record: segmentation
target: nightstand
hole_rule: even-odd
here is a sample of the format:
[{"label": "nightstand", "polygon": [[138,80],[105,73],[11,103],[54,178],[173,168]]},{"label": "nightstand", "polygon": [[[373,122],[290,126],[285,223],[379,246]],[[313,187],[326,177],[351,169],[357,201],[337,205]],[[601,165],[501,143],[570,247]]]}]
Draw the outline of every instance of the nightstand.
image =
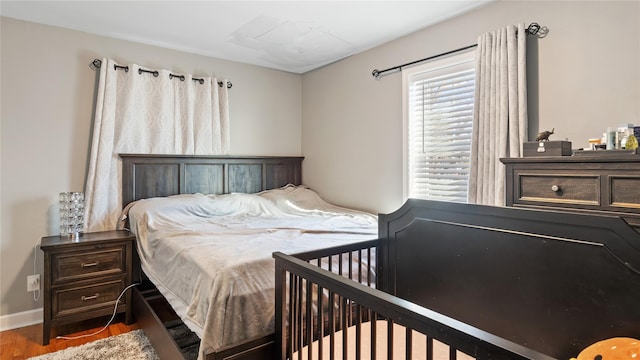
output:
[{"label": "nightstand", "polygon": [[[44,254],[44,263],[43,294],[44,298],[43,345],[49,344],[51,327],[80,321],[106,315],[111,315],[118,297],[123,290],[132,283],[132,266],[134,235],[127,231],[116,230],[81,234],[77,239],[66,236],[53,236],[43,237],[40,246]],[[128,325],[133,320],[131,308],[132,300],[131,291],[127,291],[119,301],[117,313],[125,312],[125,321]]]}]

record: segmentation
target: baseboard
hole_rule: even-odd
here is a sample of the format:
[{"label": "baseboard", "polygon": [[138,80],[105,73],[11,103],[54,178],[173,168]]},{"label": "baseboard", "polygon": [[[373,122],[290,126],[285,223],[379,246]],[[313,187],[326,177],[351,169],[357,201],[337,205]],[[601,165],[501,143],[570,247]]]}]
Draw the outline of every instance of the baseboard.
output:
[{"label": "baseboard", "polygon": [[3,331],[27,326],[44,322],[43,321],[43,311],[42,307],[37,309],[17,313],[0,316],[0,331]]}]

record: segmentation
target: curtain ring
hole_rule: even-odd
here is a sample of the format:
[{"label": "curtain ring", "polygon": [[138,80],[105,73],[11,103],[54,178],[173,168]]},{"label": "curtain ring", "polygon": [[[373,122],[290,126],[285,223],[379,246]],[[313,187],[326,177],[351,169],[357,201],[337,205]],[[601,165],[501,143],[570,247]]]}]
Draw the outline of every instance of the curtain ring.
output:
[{"label": "curtain ring", "polygon": [[159,72],[157,70],[155,71],[147,70],[140,68],[138,70],[139,75],[140,74],[142,74],[144,72],[152,74],[154,77],[158,77],[159,76]]},{"label": "curtain ring", "polygon": [[128,66],[122,66],[114,64],[114,70],[122,69],[126,72],[130,71]]}]

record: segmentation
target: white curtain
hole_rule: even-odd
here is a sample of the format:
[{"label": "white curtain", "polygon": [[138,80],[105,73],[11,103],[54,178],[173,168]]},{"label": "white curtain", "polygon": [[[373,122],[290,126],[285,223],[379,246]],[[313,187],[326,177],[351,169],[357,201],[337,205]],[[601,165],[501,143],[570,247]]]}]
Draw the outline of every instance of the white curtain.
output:
[{"label": "white curtain", "polygon": [[482,204],[503,206],[505,202],[505,182],[504,165],[498,160],[503,157],[521,157],[522,145],[528,138],[526,63],[526,33],[524,23],[484,34],[479,37],[476,61],[476,83],[472,137],[471,162],[469,189],[469,202]]},{"label": "white curtain", "polygon": [[116,63],[109,59],[102,59],[97,97],[89,166],[85,191],[85,231],[114,230],[122,210],[121,175],[121,153],[209,155],[229,154],[228,92],[226,79],[220,80],[225,86],[218,86],[218,79],[209,77],[197,77],[195,81],[192,75],[184,74],[184,81],[167,70],[158,70],[156,75],[139,71],[139,65],[128,65],[128,71],[115,68]]}]

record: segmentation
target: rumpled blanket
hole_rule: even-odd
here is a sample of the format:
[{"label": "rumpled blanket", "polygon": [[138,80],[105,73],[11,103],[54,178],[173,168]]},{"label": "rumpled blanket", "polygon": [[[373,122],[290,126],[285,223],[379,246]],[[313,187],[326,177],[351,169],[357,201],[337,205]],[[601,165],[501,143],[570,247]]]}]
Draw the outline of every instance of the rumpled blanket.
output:
[{"label": "rumpled blanket", "polygon": [[203,351],[208,348],[215,350],[274,332],[275,318],[274,261],[271,254],[277,250],[290,254],[377,238],[377,216],[367,213],[335,206],[325,201],[313,191],[303,186],[287,186],[283,188],[252,194],[203,195],[193,194],[138,200],[125,209],[132,230],[137,236],[137,246],[143,271],[167,299],[182,319],[201,339],[199,360],[203,358]]}]

